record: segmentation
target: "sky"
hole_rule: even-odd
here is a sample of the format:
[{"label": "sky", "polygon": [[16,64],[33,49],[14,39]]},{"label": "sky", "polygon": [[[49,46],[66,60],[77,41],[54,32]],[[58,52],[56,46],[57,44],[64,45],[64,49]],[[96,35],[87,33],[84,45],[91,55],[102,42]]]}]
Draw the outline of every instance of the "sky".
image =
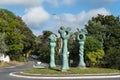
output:
[{"label": "sky", "polygon": [[84,28],[84,25],[87,24],[88,20],[89,20],[93,17],[97,16],[97,14],[107,15],[111,15],[111,14],[115,16],[119,16],[120,14],[120,0],[1,0],[0,3],[0,8],[6,9],[13,12],[15,15],[20,16],[27,25],[33,32],[36,36],[41,35],[43,31],[48,30],[53,32],[54,33],[58,33],[58,29],[62,26],[67,27],[71,27],[72,31],[75,32],[78,30],[75,28],[80,28],[78,29]]}]

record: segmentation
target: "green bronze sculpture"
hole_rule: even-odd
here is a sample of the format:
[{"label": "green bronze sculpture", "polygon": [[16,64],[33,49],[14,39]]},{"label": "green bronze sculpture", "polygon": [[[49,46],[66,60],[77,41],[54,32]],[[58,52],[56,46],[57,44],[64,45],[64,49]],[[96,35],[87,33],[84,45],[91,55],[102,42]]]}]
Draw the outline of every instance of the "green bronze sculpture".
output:
[{"label": "green bronze sculpture", "polygon": [[56,40],[56,36],[53,34],[52,33],[49,37],[49,40],[50,44],[49,42],[50,48],[50,68],[56,67],[55,62],[55,57],[54,56],[55,52]]},{"label": "green bronze sculpture", "polygon": [[86,65],[84,61],[84,42],[86,38],[87,31],[88,30],[84,29],[79,30],[78,28],[78,33],[77,38],[79,45],[79,61],[78,66],[80,67],[84,67],[82,68],[86,67]]},{"label": "green bronze sculpture", "polygon": [[69,55],[68,49],[67,46],[68,40],[70,36],[72,33],[71,32],[71,28],[68,27],[68,28],[61,27],[58,31],[59,32],[61,37],[63,41],[61,42],[63,42],[62,45],[63,43],[62,50],[62,55],[61,53],[62,57],[62,67],[61,65],[62,71],[65,71],[69,69],[68,59]]}]

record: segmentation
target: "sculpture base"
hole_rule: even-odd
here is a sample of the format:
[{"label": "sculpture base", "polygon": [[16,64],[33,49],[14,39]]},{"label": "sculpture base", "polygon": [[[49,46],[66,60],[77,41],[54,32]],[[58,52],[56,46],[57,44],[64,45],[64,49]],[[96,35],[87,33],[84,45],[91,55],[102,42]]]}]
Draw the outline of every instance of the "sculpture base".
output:
[{"label": "sculpture base", "polygon": [[80,61],[78,65],[78,67],[86,67],[86,66],[85,62],[81,61]]}]

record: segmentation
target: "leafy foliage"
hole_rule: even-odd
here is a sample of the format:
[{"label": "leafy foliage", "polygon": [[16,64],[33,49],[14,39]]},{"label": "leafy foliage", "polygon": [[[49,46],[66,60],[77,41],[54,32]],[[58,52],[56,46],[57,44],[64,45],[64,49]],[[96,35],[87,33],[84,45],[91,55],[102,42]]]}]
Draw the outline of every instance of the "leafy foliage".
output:
[{"label": "leafy foliage", "polygon": [[52,35],[52,32],[50,31],[43,31],[43,35],[38,36],[36,39],[36,45],[35,45],[33,54],[34,54],[39,56],[41,61],[48,62],[49,62],[50,53],[49,42],[48,38],[51,33]]},{"label": "leafy foliage", "polygon": [[75,32],[70,38],[68,41],[68,48],[69,50],[68,51],[70,52],[69,57],[70,60],[73,60],[73,66],[77,66],[78,64],[79,58],[79,54],[78,56],[79,52],[79,45],[77,39],[77,32]]},{"label": "leafy foliage", "polygon": [[3,54],[5,54],[7,50],[7,47],[5,41],[5,33],[0,33],[0,56]]},{"label": "leafy foliage", "polygon": [[103,50],[97,50],[96,52],[92,51],[94,52],[89,52],[86,54],[86,58],[87,56],[89,60],[87,61],[90,67],[91,66],[97,66],[101,63],[103,58],[105,54]]},{"label": "leafy foliage", "polygon": [[85,41],[85,53],[92,52],[94,51],[95,53],[98,49],[102,49],[101,43],[96,39],[91,36],[87,36],[86,40]]},{"label": "leafy foliage", "polygon": [[[24,52],[26,49],[26,51],[29,50],[32,45],[27,45],[30,44],[35,41],[33,41],[33,39],[31,40],[32,36],[33,37],[35,37],[34,36],[31,31],[27,27],[20,17],[18,17],[11,12],[5,9],[0,9],[0,31],[1,33],[5,33],[6,37],[5,38],[5,42],[8,48],[8,51],[5,53],[9,55],[12,60],[20,60],[20,59]],[[30,39],[31,41],[30,43]]]},{"label": "leafy foliage", "polygon": [[88,34],[93,37],[99,41],[100,41],[101,44],[105,52],[105,55],[103,65],[105,67],[111,67],[109,68],[115,67],[113,68],[118,67],[120,67],[120,66],[117,65],[120,60],[118,57],[120,55],[118,51],[120,50],[120,21],[119,17],[115,17],[112,15],[105,16],[103,15],[99,15],[96,17],[94,17],[90,20],[89,21],[87,25],[86,26],[87,31],[88,29]]}]

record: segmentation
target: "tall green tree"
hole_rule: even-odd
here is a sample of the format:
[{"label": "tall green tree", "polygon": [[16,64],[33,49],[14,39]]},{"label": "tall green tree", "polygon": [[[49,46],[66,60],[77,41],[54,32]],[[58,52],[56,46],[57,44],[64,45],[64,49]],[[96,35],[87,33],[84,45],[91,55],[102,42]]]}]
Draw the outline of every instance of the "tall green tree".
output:
[{"label": "tall green tree", "polygon": [[16,19],[20,24],[19,26],[21,27],[17,27],[21,30],[21,32],[24,36],[24,38],[22,40],[23,46],[24,44],[23,53],[25,54],[31,51],[33,52],[36,42],[35,43],[36,37],[32,32],[23,21],[21,17],[17,16]]},{"label": "tall green tree", "polygon": [[5,33],[0,33],[0,56],[3,54],[5,54],[7,50],[7,47],[5,41]]},{"label": "tall green tree", "polygon": [[105,67],[112,67],[110,68],[114,67],[118,67],[117,63],[115,62],[119,62],[118,55],[120,55],[118,52],[119,48],[120,50],[120,44],[119,46],[120,42],[120,38],[119,40],[120,36],[120,21],[119,17],[115,17],[112,15],[105,16],[103,15],[99,15],[96,17],[94,17],[90,20],[89,20],[87,25],[85,26],[88,31],[88,34],[98,40],[99,40],[105,52],[105,55],[103,65]]},{"label": "tall green tree", "polygon": [[85,47],[84,45],[85,49],[85,53],[87,54],[89,52],[94,52],[92,51],[96,52],[97,50],[102,49],[102,47],[100,41],[91,36],[87,36],[87,37],[85,41]]},{"label": "tall green tree", "polygon": [[39,56],[41,61],[48,62],[49,62],[50,53],[49,42],[48,37],[51,36],[49,35],[53,33],[50,31],[43,31],[43,34],[38,36],[36,39],[36,44],[34,48],[34,52],[32,54]]},{"label": "tall green tree", "polygon": [[[27,27],[20,17],[18,17],[13,13],[5,9],[0,9],[0,31],[1,33],[5,33],[6,34],[5,41],[6,44],[8,48],[8,51],[6,52],[10,57],[12,60],[21,60],[21,58],[25,50],[28,51],[29,51],[29,48],[28,47],[32,46],[27,44],[31,44],[30,40],[33,42],[33,39],[30,39],[32,36],[33,38],[33,35],[31,31]],[[28,39],[29,37],[29,40]]]}]

